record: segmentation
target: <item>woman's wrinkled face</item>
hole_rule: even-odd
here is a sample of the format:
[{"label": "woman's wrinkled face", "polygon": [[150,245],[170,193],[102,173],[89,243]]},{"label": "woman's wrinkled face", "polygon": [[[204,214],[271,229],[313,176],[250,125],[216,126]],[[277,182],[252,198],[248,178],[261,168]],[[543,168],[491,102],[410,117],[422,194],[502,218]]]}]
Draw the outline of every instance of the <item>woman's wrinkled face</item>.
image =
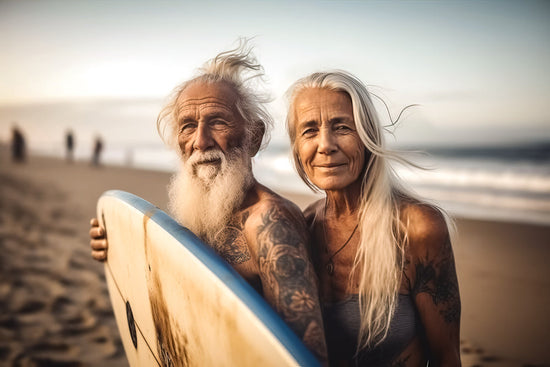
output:
[{"label": "woman's wrinkled face", "polygon": [[347,93],[320,88],[307,88],[300,92],[294,99],[294,126],[296,135],[295,146],[299,159],[310,181],[319,188],[323,190],[344,190],[350,185],[358,181],[365,165],[366,155],[366,150],[360,139],[356,130],[351,99]]}]

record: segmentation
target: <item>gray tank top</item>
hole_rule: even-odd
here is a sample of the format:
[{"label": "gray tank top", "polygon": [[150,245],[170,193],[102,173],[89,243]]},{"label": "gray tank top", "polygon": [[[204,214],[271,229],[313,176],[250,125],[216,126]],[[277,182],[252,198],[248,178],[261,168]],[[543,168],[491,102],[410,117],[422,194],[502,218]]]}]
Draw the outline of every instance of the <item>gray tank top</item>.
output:
[{"label": "gray tank top", "polygon": [[358,295],[354,294],[342,301],[335,303],[323,305],[323,316],[330,362],[332,364],[343,360],[352,361],[352,366],[387,366],[402,352],[417,334],[420,323],[415,311],[415,307],[409,295],[399,294],[396,311],[391,321],[388,334],[381,344],[372,349],[367,348],[363,349],[356,355],[357,341],[359,332],[360,318]]}]

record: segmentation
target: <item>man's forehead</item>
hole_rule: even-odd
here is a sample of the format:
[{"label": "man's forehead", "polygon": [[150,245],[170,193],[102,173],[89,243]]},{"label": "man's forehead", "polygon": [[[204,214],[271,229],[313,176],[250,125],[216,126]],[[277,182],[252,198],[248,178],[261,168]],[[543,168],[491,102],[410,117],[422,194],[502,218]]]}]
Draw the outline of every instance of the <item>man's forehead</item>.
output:
[{"label": "man's forehead", "polygon": [[220,82],[209,83],[203,82],[194,82],[181,92],[177,102],[180,108],[188,106],[204,105],[204,106],[232,108],[235,104],[237,96],[233,88],[226,83]]}]

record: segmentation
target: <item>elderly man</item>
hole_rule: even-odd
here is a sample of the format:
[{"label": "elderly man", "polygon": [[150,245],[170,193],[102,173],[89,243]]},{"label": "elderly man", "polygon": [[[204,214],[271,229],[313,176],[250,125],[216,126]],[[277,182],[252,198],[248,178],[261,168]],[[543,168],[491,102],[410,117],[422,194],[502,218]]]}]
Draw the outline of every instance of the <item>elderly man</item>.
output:
[{"label": "elderly man", "polygon": [[[315,355],[322,361],[326,361],[326,348],[315,274],[309,255],[307,227],[298,207],[257,182],[252,174],[251,159],[259,149],[270,118],[262,102],[266,101],[246,85],[249,81],[262,76],[262,70],[243,43],[239,48],[220,54],[203,67],[198,76],[184,83],[175,90],[171,100],[159,115],[158,128],[165,141],[179,152],[181,159],[181,169],[173,178],[169,188],[170,210],[179,222],[209,244],[266,299]],[[90,232],[92,255],[96,260],[106,260],[107,244],[103,230],[93,218]]]}]

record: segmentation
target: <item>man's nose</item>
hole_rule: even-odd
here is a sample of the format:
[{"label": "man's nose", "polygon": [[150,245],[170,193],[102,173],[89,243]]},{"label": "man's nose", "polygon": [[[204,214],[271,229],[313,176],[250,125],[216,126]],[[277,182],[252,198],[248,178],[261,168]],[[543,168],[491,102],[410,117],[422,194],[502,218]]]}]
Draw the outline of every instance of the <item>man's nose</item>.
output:
[{"label": "man's nose", "polygon": [[324,128],[319,131],[318,140],[318,153],[329,154],[334,153],[337,149],[336,139],[332,131],[328,128]]},{"label": "man's nose", "polygon": [[211,133],[210,129],[207,124],[198,123],[199,124],[195,133],[195,136],[193,144],[193,148],[197,150],[204,151],[214,146],[214,140]]}]

